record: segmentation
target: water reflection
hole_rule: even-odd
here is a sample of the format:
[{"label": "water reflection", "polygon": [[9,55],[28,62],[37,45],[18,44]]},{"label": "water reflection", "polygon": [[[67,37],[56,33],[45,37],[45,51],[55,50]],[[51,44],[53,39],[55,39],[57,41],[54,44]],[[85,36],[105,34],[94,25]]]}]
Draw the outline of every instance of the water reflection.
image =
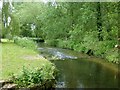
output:
[{"label": "water reflection", "polygon": [[[60,72],[60,77],[59,75],[58,81],[56,86],[56,90],[58,88],[79,88],[79,90],[85,90],[82,88],[118,88],[118,82],[120,79],[120,73],[118,73],[118,71],[111,70],[114,69],[109,65],[111,64],[107,65],[106,63],[102,64],[94,62],[93,61],[91,57],[87,58],[86,55],[76,52],[69,50],[62,49],[50,47],[44,47],[44,46],[37,49],[46,57],[47,56],[52,57],[50,56],[54,56],[58,57],[58,60],[52,60],[51,62],[55,63],[56,66]],[[95,61],[99,61],[99,59],[95,59]]]},{"label": "water reflection", "polygon": [[90,62],[86,60],[66,60],[62,61],[61,60],[57,61],[51,61],[55,63],[57,67],[60,71],[61,74],[58,80],[58,84],[57,84],[58,86],[57,87],[68,88],[117,88],[118,86],[118,74],[115,73],[108,69],[103,67],[99,64],[98,64],[91,62]]}]

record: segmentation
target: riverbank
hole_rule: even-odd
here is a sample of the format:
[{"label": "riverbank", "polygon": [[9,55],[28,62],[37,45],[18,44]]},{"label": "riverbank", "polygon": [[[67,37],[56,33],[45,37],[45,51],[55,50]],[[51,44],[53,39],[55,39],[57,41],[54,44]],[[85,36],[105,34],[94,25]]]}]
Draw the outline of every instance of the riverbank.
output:
[{"label": "riverbank", "polygon": [[87,54],[90,56],[96,56],[94,57],[104,58],[104,60],[106,60],[108,62],[118,64],[120,63],[119,59],[119,55],[118,53],[119,49],[114,46],[118,43],[116,41],[112,40],[101,41],[97,41],[93,42],[93,41],[88,39],[88,41],[78,42],[76,44],[77,39],[75,39],[75,41],[57,39],[52,39],[54,40],[45,40],[45,42],[47,45],[61,48],[69,49],[79,52]]},{"label": "riverbank", "polygon": [[16,45],[12,43],[2,43],[2,54],[0,53],[2,56],[2,77],[0,77],[0,79],[8,79],[11,74],[14,73],[20,73],[20,70],[21,72],[23,66],[31,68],[35,68],[39,67],[39,68],[43,65],[51,62],[49,62],[49,61],[44,58],[39,56],[38,53],[32,50],[27,49],[25,48],[21,48],[21,47]]},{"label": "riverbank", "polygon": [[[93,56],[89,56],[89,55],[78,52],[71,50],[54,47],[48,46],[37,46],[40,48],[38,48],[41,52],[47,59],[52,58],[49,60],[55,64],[58,69],[60,73],[60,77],[59,75],[58,80],[56,86],[58,88],[116,88],[118,87],[118,83],[119,77],[118,75],[119,73],[117,64],[110,63],[105,60],[101,58],[97,58]],[[72,59],[74,58],[72,57],[78,57],[76,58]],[[106,82],[107,80],[107,84]],[[49,57],[46,57],[47,56]],[[68,57],[69,56],[71,57]]]},{"label": "riverbank", "polygon": [[[3,42],[5,43],[0,43],[0,47],[2,48],[0,52],[0,53],[2,59],[0,64],[1,64],[0,70],[1,70],[0,80],[12,80],[13,82],[18,84],[17,88],[18,87],[32,87],[37,84],[37,85],[41,85],[43,86],[45,82],[46,83],[48,83],[44,85],[46,85],[49,83],[49,86],[47,86],[42,87],[42,88],[46,87],[48,88],[53,86],[50,86],[50,85],[54,85],[51,80],[55,80],[55,75],[52,74],[55,74],[56,67],[49,61],[43,57],[39,55],[37,51],[23,47],[17,45],[12,42]],[[42,82],[40,81],[38,80],[42,80]],[[23,80],[25,79],[26,81]],[[24,75],[25,74],[27,75]]]},{"label": "riverbank", "polygon": [[72,50],[68,49],[64,49],[56,47],[53,47],[48,45],[48,46],[45,44],[40,44],[39,46],[38,44],[38,48],[40,46],[39,50],[40,50],[41,55],[46,57],[47,59],[52,60],[57,60],[62,59],[60,60],[71,59],[69,60],[74,59],[85,59],[87,61],[102,65],[103,67],[108,68],[108,69],[113,71],[114,72],[118,72],[118,64],[117,64],[110,62],[109,62],[103,58],[98,57],[91,55],[87,55],[87,54]]}]

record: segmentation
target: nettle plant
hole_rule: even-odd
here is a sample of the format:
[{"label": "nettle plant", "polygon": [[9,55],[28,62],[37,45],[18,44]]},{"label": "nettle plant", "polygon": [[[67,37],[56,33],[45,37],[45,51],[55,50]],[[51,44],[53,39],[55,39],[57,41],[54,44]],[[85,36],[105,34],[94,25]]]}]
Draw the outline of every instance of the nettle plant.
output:
[{"label": "nettle plant", "polygon": [[[52,85],[50,83],[54,84],[53,81],[54,79],[54,83],[57,75],[57,70],[53,64],[48,64],[43,66],[41,67],[43,68],[28,69],[27,67],[23,66],[23,68],[21,72],[21,74],[17,75],[13,74],[12,77],[13,82],[18,85],[19,88],[24,87],[32,87],[36,85],[43,86],[47,84],[48,85]],[[52,86],[44,86],[48,88]]]}]

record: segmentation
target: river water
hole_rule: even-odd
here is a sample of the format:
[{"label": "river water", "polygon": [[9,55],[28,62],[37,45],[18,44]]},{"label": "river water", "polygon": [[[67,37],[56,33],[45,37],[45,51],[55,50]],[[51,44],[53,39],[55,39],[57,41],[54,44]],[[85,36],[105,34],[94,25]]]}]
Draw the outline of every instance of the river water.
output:
[{"label": "river water", "polygon": [[120,72],[119,74],[118,66],[113,64],[111,64],[102,59],[89,56],[88,56],[85,54],[81,54],[81,53],[70,50],[63,49],[50,47],[40,47],[38,49],[43,56],[48,59],[53,63],[54,63],[59,71],[59,75],[58,80],[56,85],[56,89],[59,88],[93,88],[117,88],[119,87],[118,83],[119,85],[120,76],[119,78]]}]

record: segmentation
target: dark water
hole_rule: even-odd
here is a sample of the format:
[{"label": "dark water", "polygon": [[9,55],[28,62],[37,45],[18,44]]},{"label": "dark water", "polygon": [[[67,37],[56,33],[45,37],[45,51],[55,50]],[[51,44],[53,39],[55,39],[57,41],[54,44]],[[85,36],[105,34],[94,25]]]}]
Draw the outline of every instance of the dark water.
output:
[{"label": "dark water", "polygon": [[106,68],[99,64],[82,59],[77,59],[79,60],[68,60],[60,61],[62,60],[55,61],[55,60],[53,61],[58,69],[59,69],[60,73],[60,77],[58,78],[58,82],[56,87],[61,88],[61,87],[64,88],[117,88],[118,86],[118,74],[114,72],[113,72],[107,68]]},{"label": "dark water", "polygon": [[[89,58],[85,55],[80,53],[69,50],[67,50],[55,48],[41,47],[43,48],[39,48],[39,51],[45,56],[47,55],[53,57],[55,56],[54,60],[51,60],[56,66],[59,71],[59,76],[58,81],[56,85],[56,88],[118,88],[119,84],[120,76],[119,78],[117,67],[112,66],[112,64],[107,65],[107,63],[103,65],[104,64],[97,63],[91,60],[94,59],[89,57]],[[60,53],[57,53],[58,52]]]}]

